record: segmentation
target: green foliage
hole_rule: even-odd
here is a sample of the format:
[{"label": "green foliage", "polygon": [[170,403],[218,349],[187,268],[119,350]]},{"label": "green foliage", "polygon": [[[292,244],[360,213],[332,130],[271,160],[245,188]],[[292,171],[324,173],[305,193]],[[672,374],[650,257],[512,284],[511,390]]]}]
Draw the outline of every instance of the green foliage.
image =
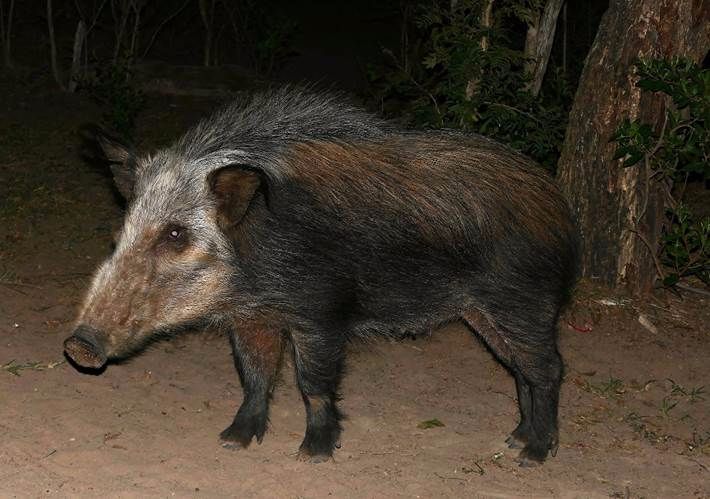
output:
[{"label": "green foliage", "polygon": [[283,20],[280,22],[272,22],[268,29],[264,32],[265,36],[257,41],[255,45],[255,53],[256,69],[258,73],[269,76],[273,74],[278,68],[282,67],[287,60],[295,54],[292,48],[292,42],[293,36],[297,28],[295,21]]},{"label": "green foliage", "polygon": [[133,85],[129,60],[123,60],[116,64],[100,65],[88,76],[79,83],[79,90],[85,92],[102,107],[103,111],[102,121],[126,139],[130,139],[134,130],[136,118],[144,107],[146,101],[141,91]]},{"label": "green foliage", "polygon": [[660,260],[671,271],[662,279],[665,286],[674,286],[681,278],[693,275],[697,276],[706,283],[710,284],[710,216],[700,220],[695,220],[687,205],[680,203],[673,209],[666,210],[669,223],[662,237]]},{"label": "green foliage", "polygon": [[369,68],[368,75],[376,97],[386,115],[399,118],[412,127],[457,128],[490,136],[526,153],[553,170],[564,136],[568,107],[571,102],[572,94],[560,73],[552,69],[540,96],[533,96],[527,89],[528,78],[524,70],[525,59],[523,53],[503,27],[519,25],[529,20],[540,1],[507,0],[495,3],[493,22],[489,29],[481,26],[481,18],[484,2],[480,0],[460,0],[452,5],[450,1],[420,2],[414,9],[415,41],[405,47],[400,57],[385,49],[388,65]]},{"label": "green foliage", "polygon": [[666,94],[672,103],[668,108],[662,130],[657,132],[651,125],[637,121],[626,120],[614,134],[613,139],[618,145],[614,159],[624,158],[623,167],[630,167],[643,162],[643,166],[648,169],[648,177],[666,186],[681,186],[667,191],[671,206],[667,211],[667,222],[661,241],[659,260],[667,269],[662,278],[665,286],[673,286],[683,277],[694,275],[710,284],[710,218],[697,219],[682,199],[684,187],[689,179],[704,181],[710,179],[710,89],[710,70],[703,69],[693,62],[682,58],[675,58],[671,60],[641,60],[635,65],[639,78],[637,86],[643,90]]}]

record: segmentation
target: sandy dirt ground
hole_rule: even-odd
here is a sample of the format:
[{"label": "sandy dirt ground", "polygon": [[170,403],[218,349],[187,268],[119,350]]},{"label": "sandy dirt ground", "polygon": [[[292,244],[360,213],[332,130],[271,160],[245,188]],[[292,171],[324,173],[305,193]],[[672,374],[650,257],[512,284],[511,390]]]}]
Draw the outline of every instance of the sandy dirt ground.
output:
[{"label": "sandy dirt ground", "polygon": [[[57,96],[14,84],[0,106],[0,497],[282,497],[287,498],[364,497],[710,497],[710,300],[700,295],[661,292],[643,303],[599,292],[589,285],[581,285],[574,304],[560,324],[560,348],[567,366],[560,407],[560,451],[541,468],[519,468],[504,441],[518,419],[513,379],[463,326],[455,324],[424,338],[352,346],[348,358],[342,407],[347,416],[341,447],[331,462],[312,464],[297,461],[295,454],[304,432],[304,409],[294,383],[291,364],[287,364],[271,410],[271,427],[262,444],[237,452],[220,447],[217,436],[231,421],[242,395],[226,339],[213,332],[199,332],[158,344],[129,362],[110,366],[100,375],[83,375],[65,362],[61,348],[93,269],[110,251],[111,233],[121,222],[121,207],[105,173],[81,161],[77,128],[83,122],[98,118],[97,109],[82,100]],[[154,99],[139,125],[139,135],[147,146],[164,143],[216,103],[187,98]],[[442,424],[428,429],[422,422],[435,419]]]}]

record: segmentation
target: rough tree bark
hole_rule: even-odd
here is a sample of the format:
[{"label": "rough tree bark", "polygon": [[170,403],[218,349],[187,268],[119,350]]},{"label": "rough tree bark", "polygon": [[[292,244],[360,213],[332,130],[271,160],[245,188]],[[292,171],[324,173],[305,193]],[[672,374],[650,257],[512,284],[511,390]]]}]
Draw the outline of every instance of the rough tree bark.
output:
[{"label": "rough tree bark", "polygon": [[81,57],[86,37],[86,27],[84,21],[80,19],[77,24],[74,40],[72,56],[72,61],[69,80],[67,86],[67,91],[72,94],[76,89],[81,78]]},{"label": "rough tree bark", "polygon": [[641,166],[622,169],[620,160],[612,160],[616,147],[609,139],[625,118],[638,119],[655,124],[660,131],[665,113],[665,102],[660,96],[641,92],[635,85],[636,79],[632,73],[633,62],[640,57],[663,58],[684,56],[700,62],[708,51],[710,39],[710,0],[611,0],[609,8],[602,18],[596,37],[586,61],[574,102],[558,168],[559,180],[577,216],[582,235],[582,276],[596,279],[610,287],[624,287],[636,295],[649,292],[657,278],[653,262],[664,217],[664,201],[660,189],[647,179],[647,171]]},{"label": "rough tree bark", "polygon": [[50,56],[52,72],[56,82],[63,91],[64,87],[61,76],[57,58],[57,51],[56,42],[53,19],[52,0],[47,0],[46,7],[50,48]]},{"label": "rough tree bark", "polygon": [[[484,32],[488,32],[493,24],[493,5],[495,0],[486,0],[482,7],[480,23],[480,27]],[[470,79],[467,83],[465,91],[465,96],[467,100],[470,100],[479,88],[480,79],[480,75],[476,75],[475,77]],[[482,52],[488,51],[490,43],[488,35],[481,36],[480,45]],[[452,0],[451,5],[452,11],[456,6],[457,2]]]},{"label": "rough tree bark", "polygon": [[525,66],[526,72],[531,75],[531,80],[528,86],[528,90],[535,96],[539,94],[543,79],[546,72],[555,36],[557,21],[564,0],[547,0],[544,7],[543,11],[539,13],[529,26],[526,35],[526,39],[524,53],[528,61]]},{"label": "rough tree bark", "polygon": [[111,0],[111,10],[114,21],[115,41],[113,57],[113,64],[116,65],[121,54],[121,51],[126,28],[130,14],[131,4],[131,0]]},{"label": "rough tree bark", "polygon": [[214,19],[216,0],[199,0],[198,4],[201,18],[205,29],[205,38],[203,50],[203,65],[206,67],[210,66],[212,59],[212,47],[214,36]]},{"label": "rough tree bark", "polygon": [[[493,8],[494,0],[486,0],[482,11],[481,20],[481,29],[487,30],[491,28],[492,24],[493,12]],[[484,35],[481,39],[481,50],[486,51],[489,47],[489,40],[487,35]]]},{"label": "rough tree bark", "polygon": [[7,16],[4,12],[4,0],[0,0],[0,41],[2,42],[3,56],[3,62],[5,67],[10,68],[14,67],[11,55],[12,27],[14,7],[14,0],[9,1]]}]

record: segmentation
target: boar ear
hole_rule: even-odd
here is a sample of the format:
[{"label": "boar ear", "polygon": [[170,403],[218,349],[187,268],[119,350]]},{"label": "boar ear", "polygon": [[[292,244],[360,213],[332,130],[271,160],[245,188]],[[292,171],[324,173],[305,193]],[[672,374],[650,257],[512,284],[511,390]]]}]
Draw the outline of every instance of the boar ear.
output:
[{"label": "boar ear", "polygon": [[218,223],[224,231],[235,226],[244,216],[257,190],[262,183],[258,173],[246,165],[229,165],[218,169],[210,173],[207,178],[208,185],[217,202],[217,209]]},{"label": "boar ear", "polygon": [[108,161],[114,180],[115,185],[123,197],[129,202],[132,197],[135,180],[136,156],[132,147],[102,130],[96,131],[96,140],[103,153],[104,157]]}]

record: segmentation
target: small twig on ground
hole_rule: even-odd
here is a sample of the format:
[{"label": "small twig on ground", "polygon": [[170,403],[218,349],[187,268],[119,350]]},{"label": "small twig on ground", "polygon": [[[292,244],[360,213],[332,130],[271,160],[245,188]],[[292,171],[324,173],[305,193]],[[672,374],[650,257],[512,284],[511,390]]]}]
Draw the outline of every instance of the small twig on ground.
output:
[{"label": "small twig on ground", "polygon": [[699,466],[707,472],[710,472],[710,470],[707,466],[696,460],[692,458],[689,458],[689,460],[693,462]]},{"label": "small twig on ground", "polygon": [[0,281],[0,285],[4,285],[9,289],[17,293],[22,295],[27,296],[27,293],[23,291],[13,288],[9,283],[1,282]]},{"label": "small twig on ground", "polygon": [[506,393],[500,391],[494,390],[488,390],[489,392],[504,396],[505,397],[509,398],[511,400],[516,401],[516,399],[510,395]]},{"label": "small twig on ground", "polygon": [[32,288],[37,289],[42,289],[42,287],[35,285],[25,283],[16,281],[0,281],[0,283],[9,287],[12,286],[20,286]]},{"label": "small twig on ground", "polygon": [[14,359],[0,366],[1,369],[6,371],[15,376],[20,376],[20,371],[25,370],[30,370],[43,371],[46,369],[52,369],[66,362],[63,360],[45,363],[37,361],[28,362],[24,364],[16,364]]},{"label": "small twig on ground", "polygon": [[708,291],[690,286],[685,284],[679,283],[678,282],[675,286],[680,289],[691,292],[700,294],[706,296],[710,296],[710,291]]},{"label": "small twig on ground", "polygon": [[437,472],[433,473],[438,477],[445,480],[452,480],[467,481],[466,479],[457,477],[447,477],[442,475]]}]

